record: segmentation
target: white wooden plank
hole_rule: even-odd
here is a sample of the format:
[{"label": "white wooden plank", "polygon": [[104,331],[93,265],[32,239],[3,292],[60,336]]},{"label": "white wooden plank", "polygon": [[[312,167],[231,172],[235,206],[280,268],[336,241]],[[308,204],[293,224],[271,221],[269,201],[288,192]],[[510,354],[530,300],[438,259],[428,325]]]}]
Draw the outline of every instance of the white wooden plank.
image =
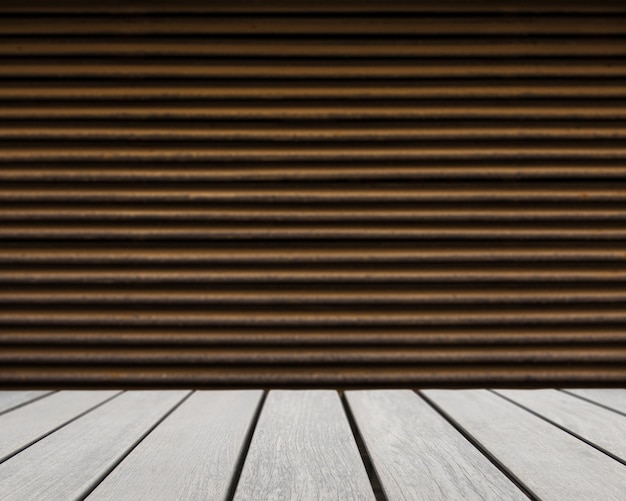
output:
[{"label": "white wooden plank", "polygon": [[280,391],[270,392],[258,422],[235,494],[235,499],[240,501],[247,500],[318,500],[365,501],[374,499],[372,488],[337,392],[324,390],[304,391]]},{"label": "white wooden plank", "polygon": [[475,500],[528,500],[527,496],[451,425],[416,394],[408,390],[347,392],[346,397],[387,499],[420,500],[447,500],[452,499]]},{"label": "white wooden plank", "polygon": [[626,460],[626,417],[575,397],[556,390],[499,390],[498,393],[520,404],[623,460]]},{"label": "white wooden plank", "polygon": [[545,500],[583,499],[614,500],[623,500],[626,489],[626,468],[622,464],[566,432],[495,394],[485,390],[426,390],[424,394],[455,421],[537,496]]},{"label": "white wooden plank", "polygon": [[52,393],[51,391],[0,391],[0,414],[32,401],[36,399]]},{"label": "white wooden plank", "polygon": [[100,500],[156,501],[222,499],[226,498],[263,391],[201,391],[195,393],[168,417],[122,461],[88,498],[89,501]]},{"label": "white wooden plank", "polygon": [[0,460],[3,460],[49,433],[118,393],[120,391],[62,391],[0,416]]},{"label": "white wooden plank", "polygon": [[563,391],[583,398],[625,414],[626,414],[626,389],[568,389]]},{"label": "white wooden plank", "polygon": [[150,429],[190,392],[184,391],[134,391],[124,393],[38,442],[0,465],[0,491],[3,501],[28,500],[64,501],[83,498]]}]

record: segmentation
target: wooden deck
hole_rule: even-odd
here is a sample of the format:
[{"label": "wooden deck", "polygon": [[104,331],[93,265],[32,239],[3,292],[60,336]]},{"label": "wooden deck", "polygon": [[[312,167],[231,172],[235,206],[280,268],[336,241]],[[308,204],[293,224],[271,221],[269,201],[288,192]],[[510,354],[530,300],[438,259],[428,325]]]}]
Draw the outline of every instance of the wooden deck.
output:
[{"label": "wooden deck", "polygon": [[258,500],[479,499],[570,499],[626,500],[626,389],[581,390],[373,390],[339,393],[328,390],[296,391],[72,391],[46,391],[0,392],[0,500],[170,500],[215,499]]}]

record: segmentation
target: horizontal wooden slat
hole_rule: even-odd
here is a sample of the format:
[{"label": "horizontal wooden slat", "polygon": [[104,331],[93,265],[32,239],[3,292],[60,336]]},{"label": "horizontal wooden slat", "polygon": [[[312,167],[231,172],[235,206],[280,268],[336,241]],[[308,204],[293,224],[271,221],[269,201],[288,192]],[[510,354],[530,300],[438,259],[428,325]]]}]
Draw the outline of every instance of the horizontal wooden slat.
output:
[{"label": "horizontal wooden slat", "polygon": [[[354,164],[320,165],[310,166],[304,163],[297,167],[284,166],[248,165],[233,167],[218,165],[208,170],[198,166],[181,164],[164,167],[161,162],[148,169],[140,166],[118,167],[115,163],[106,167],[71,166],[59,167],[51,166],[43,168],[24,163],[19,167],[3,166],[0,172],[0,180],[10,182],[37,181],[72,182],[80,181],[117,182],[168,182],[182,181],[187,182],[232,181],[338,181],[423,180],[478,180],[521,179],[527,180],[556,179],[609,179],[624,180],[626,176],[626,167],[616,166],[556,165],[552,166],[500,165],[479,167],[471,165],[455,167],[447,164],[439,166],[397,166],[397,162],[388,163],[371,166],[364,163]],[[168,210],[162,207],[155,207],[143,211],[145,217],[181,214],[178,210]],[[103,208],[98,211],[106,219],[106,213],[116,213],[116,208]],[[364,207],[349,213],[355,217],[362,217]],[[187,209],[185,213],[194,219],[194,214],[202,213],[199,208],[193,211]],[[332,212],[321,206],[316,212],[322,218],[325,213]],[[25,218],[38,209],[30,206],[28,211],[21,211]],[[55,208],[56,213],[71,212],[70,208]],[[568,211],[563,209],[554,213],[567,218]],[[0,212],[0,217],[10,218],[12,211]],[[95,209],[85,207],[84,214],[94,213]],[[539,162],[544,165],[550,162],[544,159]],[[620,210],[614,210],[612,214],[621,214]],[[122,211],[130,216],[131,210]],[[540,163],[531,159],[527,163]],[[602,211],[609,217],[610,211]]]},{"label": "horizontal wooden slat", "polygon": [[237,348],[154,348],[147,351],[143,348],[107,348],[99,349],[45,348],[26,351],[21,348],[4,348],[0,356],[2,364],[54,364],[75,365],[89,364],[110,365],[134,364],[141,365],[211,365],[256,364],[261,365],[284,364],[303,364],[308,365],[323,364],[431,364],[435,363],[450,364],[521,363],[538,364],[573,363],[626,363],[626,344],[619,346],[580,347],[574,346],[549,349],[544,346],[532,347],[500,347],[496,345],[484,347],[434,348],[421,346],[416,348],[347,347],[311,348],[303,349],[297,346],[293,348],[266,348],[254,346],[247,349]]},{"label": "horizontal wooden slat", "polygon": [[347,309],[337,312],[330,309],[318,311],[295,312],[290,310],[285,311],[267,312],[258,310],[242,311],[223,312],[211,311],[198,311],[194,309],[166,311],[141,310],[121,311],[104,308],[89,311],[25,309],[12,308],[10,312],[0,310],[0,324],[25,325],[46,325],[50,326],[73,325],[112,326],[118,325],[193,326],[289,326],[294,328],[310,326],[395,326],[465,325],[552,324],[582,322],[601,323],[626,322],[626,312],[620,307],[589,307],[582,311],[573,311],[569,309],[542,310],[522,309],[515,311],[501,309],[496,311],[485,308],[478,312],[447,310],[438,312],[426,311],[397,312],[393,311],[353,310]]},{"label": "horizontal wooden slat", "polygon": [[[438,207],[433,204],[397,207],[397,205],[375,208],[364,206],[329,204],[323,206],[271,205],[219,205],[213,207],[181,204],[155,205],[139,203],[132,205],[108,205],[66,204],[60,206],[53,203],[43,204],[4,204],[0,213],[0,220],[6,222],[5,234],[16,231],[10,222],[22,222],[21,230],[28,235],[29,228],[42,222],[63,221],[68,223],[62,230],[51,225],[45,225],[50,235],[64,230],[69,233],[79,231],[69,226],[69,221],[76,224],[99,223],[94,231],[106,232],[111,221],[133,224],[141,222],[149,232],[151,222],[160,221],[159,230],[164,234],[177,230],[184,231],[182,226],[170,227],[172,221],[187,223],[186,227],[192,232],[203,224],[214,224],[203,229],[220,231],[218,223],[230,222],[233,233],[237,232],[237,226],[246,223],[264,223],[268,230],[278,224],[318,224],[306,228],[312,232],[321,229],[332,232],[333,224],[352,222],[353,226],[349,231],[358,232],[363,225],[368,225],[372,232],[382,231],[379,225],[383,223],[397,226],[395,231],[408,231],[428,223],[431,230],[446,231],[442,224],[457,224],[456,231],[463,232],[463,224],[475,223],[485,231],[499,232],[504,235],[517,228],[519,232],[541,232],[541,225],[592,222],[596,224],[604,223],[619,233],[614,223],[626,219],[626,209],[615,208],[605,209],[596,205],[573,206],[569,209],[541,206],[537,204],[511,206],[482,206],[457,204],[453,207]],[[506,222],[513,223],[509,228],[489,227],[490,223]],[[120,232],[131,231],[133,227],[115,226]],[[575,232],[575,228],[563,226],[564,234],[569,230]],[[284,226],[284,232],[289,231],[289,226]],[[425,229],[423,235],[429,235]]]},{"label": "horizontal wooden slat", "polygon": [[365,62],[357,60],[299,61],[274,62],[243,59],[236,62],[217,60],[192,59],[186,62],[176,59],[151,62],[141,58],[136,61],[114,62],[92,58],[73,63],[62,60],[40,59],[24,59],[18,62],[6,62],[0,66],[0,77],[19,78],[200,78],[316,79],[379,78],[392,79],[416,78],[425,79],[442,78],[571,77],[592,75],[596,78],[626,76],[626,66],[621,58],[596,58],[580,59],[576,65],[558,60],[536,61],[531,59],[512,62],[507,58],[503,61],[492,60],[460,61],[434,61],[427,59],[390,61],[372,60]]},{"label": "horizontal wooden slat", "polygon": [[463,346],[501,344],[522,346],[526,344],[559,346],[622,343],[626,340],[626,330],[625,326],[592,325],[576,322],[560,330],[545,325],[523,326],[435,326],[414,328],[408,327],[389,328],[372,326],[366,327],[301,327],[297,329],[286,327],[259,328],[242,326],[205,328],[189,326],[125,327],[106,328],[94,326],[64,326],[60,327],[42,326],[6,326],[0,333],[0,340],[8,346],[34,347],[40,344],[60,346],[64,345],[103,346],[218,346],[223,345],[240,346],[245,345],[264,346],[361,346],[458,345]]},{"label": "horizontal wooden slat", "polygon": [[[165,101],[192,102],[196,100],[257,100],[271,102],[288,99],[293,100],[316,100],[341,99],[349,103],[362,100],[373,101],[384,99],[392,101],[428,99],[481,99],[485,100],[550,98],[593,99],[622,98],[626,96],[626,87],[619,78],[596,78],[581,74],[575,81],[569,78],[555,77],[502,79],[496,82],[491,79],[450,77],[422,79],[420,74],[417,78],[384,80],[348,78],[338,79],[330,77],[314,80],[273,78],[255,81],[254,85],[244,79],[218,80],[214,78],[206,80],[175,80],[145,79],[134,81],[130,87],[127,79],[90,80],[68,79],[60,80],[54,77],[36,80],[11,78],[0,82],[0,99],[6,103],[16,100],[25,102],[56,101],[74,102],[83,101],[91,103],[112,100],[118,102],[123,101],[153,102]],[[570,129],[575,124],[567,124]],[[613,128],[612,133],[620,133]]]},{"label": "horizontal wooden slat", "polygon": [[558,385],[618,384],[624,380],[626,273],[626,105],[626,6],[617,0],[481,1],[289,1],[110,0],[106,2],[12,0],[0,3],[0,355],[0,387],[115,385],[282,386]]},{"label": "horizontal wooden slat", "polygon": [[298,12],[302,13],[325,12],[502,12],[622,12],[626,10],[621,0],[604,0],[592,4],[582,0],[552,0],[548,3],[540,0],[509,1],[495,3],[491,0],[477,0],[469,4],[460,4],[455,0],[444,0],[416,2],[401,0],[388,1],[383,4],[375,0],[344,0],[340,2],[328,0],[318,0],[314,2],[294,2],[290,0],[273,0],[269,2],[260,2],[256,0],[213,0],[210,5],[194,0],[179,1],[175,4],[161,0],[136,0],[129,2],[122,0],[109,0],[104,3],[86,3],[80,0],[63,0],[52,3],[46,0],[29,0],[28,4],[15,0],[6,0],[0,7],[0,12],[85,13],[123,13],[180,12],[201,13],[205,12],[232,13]]},{"label": "horizontal wooden slat", "polygon": [[[592,149],[597,143],[593,141],[626,138],[626,133],[612,124],[596,125],[577,124],[569,125],[559,122],[553,125],[544,123],[518,124],[500,124],[496,126],[482,126],[475,124],[452,124],[448,125],[397,123],[389,125],[375,124],[351,124],[339,126],[325,126],[315,125],[295,127],[278,124],[246,125],[224,125],[199,124],[195,126],[161,127],[140,123],[130,127],[125,125],[96,127],[88,123],[69,126],[56,124],[28,126],[22,125],[0,126],[0,140],[7,141],[69,141],[78,146],[80,141],[107,141],[102,147],[110,146],[110,141],[184,141],[192,144],[196,141],[268,141],[272,143],[285,143],[294,148],[305,148],[308,142],[339,143],[344,151],[346,142],[362,142],[441,141],[517,141],[528,140],[555,141],[584,140]],[[573,149],[580,148],[577,144],[569,146]],[[218,144],[218,150],[224,147]],[[42,146],[49,148],[49,143]],[[325,149],[331,149],[325,144]]]},{"label": "horizontal wooden slat", "polygon": [[264,305],[269,306],[330,304],[363,305],[381,304],[402,306],[437,305],[505,304],[600,303],[623,303],[626,299],[626,287],[613,289],[592,287],[582,288],[530,288],[519,290],[502,287],[477,290],[440,288],[394,287],[386,284],[381,287],[339,289],[336,285],[326,288],[313,288],[310,284],[305,288],[287,288],[279,286],[257,290],[236,289],[212,286],[211,290],[187,287],[180,289],[165,288],[133,289],[128,286],[108,288],[64,288],[57,286],[46,288],[19,288],[13,287],[0,291],[0,304],[35,304],[108,305],[155,304],[188,305]]},{"label": "horizontal wooden slat", "polygon": [[[258,366],[222,367],[198,367],[191,371],[185,366],[174,367],[154,366],[140,367],[123,365],[103,368],[96,366],[60,367],[36,365],[0,368],[0,377],[4,385],[15,387],[48,387],[52,385],[62,385],[68,387],[118,387],[122,385],[129,387],[154,386],[157,380],[161,381],[160,386],[185,387],[254,387],[265,386],[280,387],[291,386],[317,388],[377,386],[384,387],[413,386],[417,385],[476,386],[485,380],[491,386],[508,386],[512,384],[533,386],[551,384],[569,385],[592,381],[599,385],[620,385],[626,377],[624,364],[604,364],[571,366],[573,364],[537,366],[533,364],[527,366],[495,365],[479,365],[473,364],[448,367],[440,365],[426,365],[417,367],[413,365],[380,366],[373,370],[371,366],[346,366],[339,369],[333,366],[281,366],[264,369]],[[162,382],[163,374],[167,374],[167,382]]]},{"label": "horizontal wooden slat", "polygon": [[[22,104],[17,106],[13,103],[0,105],[0,111],[4,119],[38,120],[50,119],[77,120],[81,119],[100,120],[257,120],[265,119],[282,120],[432,120],[477,120],[543,120],[548,119],[571,120],[626,120],[626,107],[619,101],[615,103],[592,102],[588,104],[567,102],[546,104],[540,107],[531,102],[511,104],[495,102],[480,105],[474,102],[446,103],[402,103],[398,100],[391,104],[377,105],[353,105],[333,106],[322,102],[311,105],[280,103],[276,106],[236,103],[228,106],[218,103],[209,106],[203,102],[171,105],[138,103],[131,105],[92,103],[78,105],[74,101],[63,104],[40,105]],[[454,151],[448,149],[446,153],[454,155]]]},{"label": "horizontal wooden slat", "polygon": [[583,159],[596,158],[600,160],[618,160],[626,158],[626,147],[610,147],[592,144],[586,147],[580,145],[568,147],[547,144],[543,146],[527,145],[513,146],[457,147],[453,149],[442,147],[407,147],[399,151],[391,148],[351,147],[317,148],[303,146],[296,148],[249,148],[224,147],[204,148],[193,147],[147,148],[116,148],[115,153],[109,153],[107,148],[43,148],[32,151],[4,148],[0,152],[0,163],[34,162],[98,162],[103,160],[111,162],[143,162],[160,161],[223,162],[234,161],[257,162],[286,161],[298,162],[315,161],[375,161],[438,160],[449,161],[460,157],[465,160],[522,159]]},{"label": "horizontal wooden slat", "polygon": [[404,14],[364,15],[351,12],[328,16],[311,13],[305,16],[289,14],[258,16],[242,13],[236,16],[179,14],[175,15],[146,15],[119,14],[113,19],[102,17],[76,14],[69,16],[48,16],[33,14],[6,14],[0,21],[0,31],[5,34],[107,35],[128,34],[170,35],[179,33],[208,35],[217,34],[260,35],[291,34],[365,34],[369,35],[386,34],[400,35],[409,34],[452,35],[529,34],[564,34],[591,35],[621,34],[625,32],[624,21],[621,15],[616,13],[611,15],[588,13],[583,17],[577,15],[545,13],[539,16],[530,14],[502,15],[468,14],[435,14],[427,13],[413,16]]},{"label": "horizontal wooden slat", "polygon": [[435,203],[464,202],[576,202],[581,203],[626,202],[626,182],[557,185],[553,183],[522,183],[493,185],[457,183],[453,186],[420,183],[412,185],[406,183],[396,183],[360,185],[344,185],[286,184],[278,186],[267,184],[222,184],[218,185],[178,184],[161,185],[129,184],[112,185],[100,184],[85,184],[79,187],[63,185],[58,186],[37,184],[31,186],[6,184],[0,187],[0,202],[160,202],[249,203],[314,203],[431,202]]},{"label": "horizontal wooden slat", "polygon": [[228,36],[206,38],[190,36],[182,33],[175,38],[154,40],[132,36],[118,36],[114,39],[90,34],[85,36],[75,36],[70,39],[47,39],[30,35],[6,36],[0,50],[0,54],[11,56],[162,56],[257,57],[348,57],[352,58],[381,57],[399,58],[406,57],[438,58],[443,57],[528,57],[532,56],[549,57],[621,56],[626,53],[626,49],[611,36],[603,35],[591,37],[582,44],[576,35],[555,37],[551,36],[534,36],[529,40],[527,36],[504,36],[458,37],[448,40],[418,36],[400,42],[386,36],[376,40],[366,36],[344,38],[340,37],[305,38],[298,34],[286,44],[276,38],[266,37],[253,40]]},{"label": "horizontal wooden slat", "polygon": [[622,267],[561,267],[553,269],[522,267],[455,267],[449,266],[436,270],[430,268],[400,267],[377,269],[363,268],[359,269],[313,268],[308,266],[300,269],[290,269],[266,267],[246,270],[241,268],[226,270],[222,267],[210,269],[206,267],[199,269],[164,269],[154,270],[135,267],[130,269],[79,269],[75,267],[52,269],[0,269],[0,279],[6,284],[51,284],[84,283],[162,283],[171,284],[178,283],[199,284],[222,283],[279,283],[283,282],[303,283],[325,283],[332,282],[359,283],[439,283],[510,282],[527,283],[538,282],[568,283],[580,281],[596,281],[610,283],[618,283],[626,279],[626,270]]},{"label": "horizontal wooden slat", "polygon": [[261,239],[378,239],[475,239],[566,239],[613,240],[626,238],[626,228],[618,225],[600,225],[559,228],[558,224],[542,227],[523,226],[504,229],[500,227],[451,227],[414,224],[402,226],[390,224],[384,227],[373,224],[360,227],[356,226],[351,228],[316,225],[310,225],[305,228],[298,227],[262,225],[255,227],[248,225],[232,225],[228,227],[188,225],[182,227],[163,224],[153,227],[147,224],[142,225],[108,226],[104,224],[95,226],[62,226],[29,224],[25,223],[17,227],[8,224],[0,229],[0,238],[21,239],[127,239],[131,238],[154,239],[248,240]]},{"label": "horizontal wooden slat", "polygon": [[478,263],[569,263],[576,262],[588,264],[595,261],[623,264],[626,257],[626,251],[620,243],[606,243],[602,245],[583,245],[578,242],[575,247],[544,242],[534,245],[517,243],[504,245],[468,243],[461,245],[428,242],[420,244],[415,242],[368,243],[367,247],[328,242],[318,243],[313,241],[305,244],[287,243],[264,245],[248,243],[244,246],[217,242],[210,245],[194,242],[184,245],[177,243],[164,245],[135,242],[131,246],[104,242],[95,245],[60,242],[51,242],[36,247],[23,243],[11,244],[7,242],[0,248],[0,264],[110,264],[147,265],[238,264],[298,264],[328,263],[343,264],[347,263],[377,265],[394,263],[404,266],[410,263]]}]

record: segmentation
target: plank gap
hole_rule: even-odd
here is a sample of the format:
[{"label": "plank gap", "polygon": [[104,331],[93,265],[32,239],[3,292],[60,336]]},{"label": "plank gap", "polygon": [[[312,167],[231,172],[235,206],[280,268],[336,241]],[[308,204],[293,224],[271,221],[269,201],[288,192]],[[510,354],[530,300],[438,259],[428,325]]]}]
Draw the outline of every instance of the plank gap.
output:
[{"label": "plank gap", "polygon": [[[121,395],[125,391],[119,391],[110,397],[78,414],[72,418],[56,427],[50,430],[46,433],[21,447],[2,459],[0,459],[0,465],[37,443],[63,428],[95,410]],[[55,391],[34,400],[50,396],[53,393],[58,393]],[[32,403],[33,401],[27,402]]]},{"label": "plank gap", "polygon": [[268,394],[268,390],[264,390],[254,414],[245,439],[241,449],[240,455],[237,461],[225,500],[229,501],[233,501],[238,484],[244,465],[258,422]]},{"label": "plank gap", "polygon": [[150,427],[148,429],[126,452],[119,456],[112,466],[108,469],[100,476],[96,478],[88,489],[83,494],[80,499],[84,501],[113,470],[140,444],[143,440],[178,408],[195,392],[190,390],[186,395],[167,412]]},{"label": "plank gap", "polygon": [[373,465],[364,442],[357,425],[343,390],[339,391],[339,393],[341,402],[353,435],[363,463],[365,467],[376,501],[387,501],[379,478]]},{"label": "plank gap", "polygon": [[487,390],[505,400],[515,405],[521,409],[530,413],[556,427],[606,455],[622,464],[626,465],[626,461],[601,447],[588,440],[574,432],[541,414],[517,402],[498,392],[491,389]]},{"label": "plank gap", "polygon": [[7,413],[15,410],[42,399],[49,396],[59,391],[57,390],[53,390],[44,393],[31,399],[26,400],[20,403],[0,411],[0,416]]},{"label": "plank gap", "polygon": [[621,415],[626,417],[626,413],[622,412],[619,410],[612,407],[607,406],[597,401],[589,399],[582,395],[577,394],[570,391],[566,388],[562,388],[557,390],[565,393],[570,396],[572,396],[607,410]]},{"label": "plank gap", "polygon": [[527,496],[533,501],[541,501],[541,499],[535,494],[485,447],[473,437],[457,422],[435,403],[419,391],[415,391],[418,395],[447,421],[467,440],[512,482]]}]

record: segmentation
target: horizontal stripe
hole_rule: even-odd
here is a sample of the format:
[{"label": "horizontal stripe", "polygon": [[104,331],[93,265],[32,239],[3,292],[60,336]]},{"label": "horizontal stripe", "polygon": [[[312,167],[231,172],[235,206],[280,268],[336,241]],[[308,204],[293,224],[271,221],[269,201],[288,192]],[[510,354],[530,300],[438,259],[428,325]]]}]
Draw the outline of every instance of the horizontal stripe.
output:
[{"label": "horizontal stripe", "polygon": [[4,119],[41,120],[159,120],[326,120],[431,120],[435,119],[448,120],[456,119],[469,120],[542,120],[546,119],[571,120],[626,120],[626,106],[621,103],[606,103],[600,102],[586,106],[573,102],[563,102],[557,105],[553,102],[536,107],[533,102],[514,105],[503,103],[481,105],[462,103],[453,105],[448,103],[402,104],[393,104],[361,106],[348,104],[331,106],[318,103],[306,105],[286,105],[281,103],[277,106],[235,104],[228,106],[219,103],[209,107],[205,104],[151,105],[85,104],[69,103],[65,105],[0,105],[0,111]]},{"label": "horizontal stripe", "polygon": [[0,32],[11,35],[75,34],[86,35],[151,34],[239,34],[243,35],[310,34],[389,34],[474,35],[497,34],[592,34],[623,34],[626,30],[622,16],[618,14],[608,15],[589,13],[582,18],[576,15],[546,13],[539,16],[530,14],[502,15],[467,14],[444,14],[438,15],[427,13],[417,16],[393,14],[369,15],[337,13],[330,16],[311,14],[305,16],[289,14],[258,16],[243,13],[236,16],[218,15],[143,15],[119,14],[113,19],[89,15],[49,16],[33,14],[5,14],[0,20]]},{"label": "horizontal stripe", "polygon": [[[185,365],[177,367],[153,366],[144,367],[128,366],[103,367],[94,366],[86,367],[32,366],[0,368],[0,380],[15,388],[60,386],[67,387],[125,387],[129,388],[152,386],[159,380],[161,387],[215,387],[219,388],[268,386],[275,387],[373,387],[413,387],[417,385],[476,386],[484,382],[497,387],[523,384],[527,386],[555,383],[568,387],[592,381],[597,385],[620,385],[626,377],[626,371],[623,364],[608,364],[604,363],[574,367],[570,364],[538,366],[533,364],[510,367],[499,365],[460,365],[452,367],[437,365],[402,365],[384,366],[373,371],[371,366],[348,366],[340,370],[329,365],[273,368],[265,370],[258,366],[229,368],[218,367],[199,367],[191,372]],[[164,374],[167,382],[163,383]]]},{"label": "horizontal stripe", "polygon": [[519,245],[497,245],[492,243],[481,245],[465,243],[461,246],[445,246],[443,242],[422,244],[415,243],[381,242],[369,243],[367,248],[343,243],[320,243],[313,241],[302,245],[274,243],[270,246],[238,245],[226,245],[220,242],[207,245],[196,242],[183,244],[177,243],[165,245],[135,243],[131,246],[102,242],[96,246],[84,247],[75,243],[48,242],[45,247],[20,244],[5,243],[0,248],[0,264],[127,264],[131,265],[214,264],[302,264],[309,265],[315,263],[393,264],[422,263],[471,263],[523,262],[538,263],[581,262],[588,266],[592,262],[610,262],[623,264],[626,259],[626,251],[620,243],[600,246],[595,243],[592,247],[580,245],[557,246],[541,242],[537,247],[526,247]]},{"label": "horizontal stripe", "polygon": [[[135,81],[131,87],[125,78],[80,81],[75,78],[60,80],[53,76],[47,78],[39,77],[35,80],[11,78],[0,82],[0,100],[41,101],[120,101],[156,102],[167,100],[181,101],[238,99],[245,100],[260,100],[272,102],[279,100],[342,99],[348,104],[360,100],[391,100],[416,99],[456,99],[571,98],[590,99],[623,98],[626,94],[626,85],[622,84],[619,77],[597,79],[583,74],[574,81],[568,78],[554,77],[503,79],[498,82],[473,76],[469,77],[456,76],[424,79],[420,77],[396,79],[351,78],[339,79],[330,77],[313,80],[279,79],[275,78],[255,81],[254,85],[244,79],[218,80],[214,77],[207,80],[171,80],[164,82],[158,79]],[[571,130],[577,125],[568,123],[567,127]]]},{"label": "horizontal stripe", "polygon": [[180,33],[173,39],[162,38],[156,39],[139,38],[135,35],[118,36],[114,39],[89,35],[67,39],[44,39],[33,35],[7,36],[0,47],[0,54],[14,56],[156,56],[263,57],[355,57],[359,58],[382,57],[398,58],[407,57],[484,57],[488,58],[505,57],[568,57],[596,55],[601,57],[625,55],[626,48],[609,35],[590,36],[582,44],[578,35],[562,36],[555,40],[553,36],[534,36],[529,40],[527,36],[500,35],[458,38],[443,41],[418,35],[401,43],[388,37],[373,38],[366,36],[344,38],[340,36],[307,39],[295,33],[287,43],[267,37],[252,40],[211,34],[210,38],[195,37]]},{"label": "horizontal stripe", "polygon": [[581,0],[552,0],[548,2],[537,0],[511,1],[504,3],[491,0],[476,0],[468,4],[460,4],[455,0],[432,0],[417,2],[402,0],[389,0],[382,4],[376,0],[343,0],[339,2],[332,0],[319,0],[301,3],[290,0],[274,0],[263,2],[252,0],[241,0],[234,2],[227,0],[214,0],[209,4],[192,0],[180,0],[173,5],[170,1],[158,0],[109,1],[105,3],[86,3],[80,0],[64,0],[51,3],[46,0],[30,0],[26,5],[23,1],[5,0],[0,6],[0,12],[74,13],[75,12],[114,13],[135,12],[139,13],[162,12],[184,12],[197,13],[208,12],[229,13],[300,12],[305,13],[320,12],[485,12],[622,12],[626,10],[621,0],[604,0],[592,3]]},{"label": "horizontal stripe", "polygon": [[[561,179],[567,181],[582,179],[594,180],[607,179],[626,180],[626,166],[586,165],[591,163],[556,160],[557,164],[548,166],[550,161],[545,159],[540,162],[545,166],[521,165],[520,159],[510,160],[511,166],[500,162],[490,166],[454,165],[449,162],[439,166],[434,162],[428,165],[400,166],[378,162],[368,166],[369,161],[352,164],[329,163],[318,165],[309,165],[305,163],[295,166],[291,164],[268,166],[262,164],[226,165],[213,166],[209,169],[199,166],[161,162],[147,169],[141,166],[101,165],[80,164],[72,167],[55,167],[53,163],[45,167],[23,164],[19,167],[3,166],[0,170],[0,180],[7,182],[33,181],[38,182],[58,181],[62,182],[87,181],[109,182],[114,181],[138,182],[243,181],[307,181],[420,180],[449,180],[456,181],[479,180],[512,180]],[[158,214],[168,218],[183,217],[187,215],[192,219],[200,216],[201,211],[181,208],[181,212],[160,208],[142,211],[145,217]],[[103,209],[85,208],[85,217],[90,218],[89,214],[99,213],[105,219],[116,210],[111,208]],[[36,207],[21,211],[25,218],[38,212]],[[132,217],[132,210],[125,208],[116,212],[127,215],[118,217]],[[13,217],[16,211],[9,211],[4,214],[0,211],[0,219]],[[71,213],[71,209],[60,209],[56,207],[55,214]],[[363,210],[349,212],[357,219]],[[567,219],[568,211],[554,212]],[[323,208],[318,208],[319,218],[325,218]],[[571,210],[571,214],[581,214],[580,210]],[[610,212],[605,211],[606,217],[611,218]],[[481,213],[477,211],[475,216],[482,218]],[[525,218],[524,212],[520,211],[520,217]],[[530,159],[526,163],[539,163]],[[482,163],[495,163],[484,159]],[[612,214],[618,214],[620,210],[614,210]]]},{"label": "horizontal stripe", "polygon": [[189,364],[276,364],[293,363],[309,365],[320,364],[372,364],[477,363],[561,363],[565,362],[596,363],[626,363],[626,347],[619,349],[612,347],[562,347],[552,350],[541,347],[491,347],[485,348],[439,348],[421,347],[413,349],[407,347],[397,348],[384,348],[376,347],[366,348],[348,347],[294,349],[256,347],[247,349],[217,348],[200,349],[196,347],[191,348],[143,349],[131,349],[127,347],[120,349],[105,348],[96,350],[90,349],[50,348],[26,351],[19,349],[5,348],[0,354],[0,362],[4,364],[98,364],[108,365],[133,364],[143,365],[156,364],[170,365]]},{"label": "horizontal stripe", "polygon": [[626,378],[626,139],[626,3],[616,0],[478,1],[430,0],[213,1],[113,0],[106,2],[6,0],[0,12],[0,387],[291,387],[566,386],[621,385]]}]

